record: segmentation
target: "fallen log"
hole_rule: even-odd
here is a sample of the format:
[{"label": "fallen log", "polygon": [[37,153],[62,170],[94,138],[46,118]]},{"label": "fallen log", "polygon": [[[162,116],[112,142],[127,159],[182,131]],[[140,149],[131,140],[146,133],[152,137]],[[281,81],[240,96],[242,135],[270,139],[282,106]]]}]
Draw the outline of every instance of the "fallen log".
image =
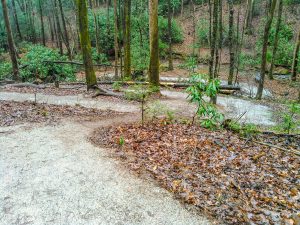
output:
[{"label": "fallen log", "polygon": [[[160,86],[164,86],[178,88],[182,88],[189,87],[190,85],[189,83],[185,83],[169,82],[160,82]],[[240,86],[228,85],[221,85],[220,88],[222,90],[233,90],[237,91],[241,90],[241,88]],[[121,82],[122,84],[127,85],[149,85],[149,82],[145,82],[131,81],[127,81],[125,82]],[[101,81],[97,83],[100,84],[105,85],[109,85],[115,83],[115,81]]]},{"label": "fallen log", "polygon": [[[84,64],[80,62],[70,61],[42,61],[45,63],[63,64],[67,64],[74,65],[83,66]],[[99,67],[103,66],[108,67],[120,67],[122,66],[117,66],[109,64],[93,64],[93,66],[97,66]]]},{"label": "fallen log", "polygon": [[38,85],[30,83],[18,83],[14,84],[7,84],[6,87],[11,87],[22,88],[27,87],[39,89],[44,89],[48,86],[42,85]]}]

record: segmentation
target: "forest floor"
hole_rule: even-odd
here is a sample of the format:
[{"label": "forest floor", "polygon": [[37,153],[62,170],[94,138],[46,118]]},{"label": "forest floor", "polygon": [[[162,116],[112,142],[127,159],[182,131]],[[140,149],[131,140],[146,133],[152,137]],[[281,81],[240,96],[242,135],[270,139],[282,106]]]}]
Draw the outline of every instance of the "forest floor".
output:
[{"label": "forest floor", "polygon": [[[81,85],[58,89],[5,88],[0,91],[0,178],[0,205],[4,205],[0,214],[0,223],[9,224],[146,224],[221,224],[212,217],[229,224],[249,220],[254,221],[259,220],[272,223],[283,219],[293,225],[293,218],[299,210],[299,158],[288,153],[241,139],[232,133],[212,132],[198,128],[187,129],[186,125],[177,124],[166,126],[150,123],[146,130],[133,122],[141,122],[140,103],[112,97],[103,97],[92,98]],[[229,118],[237,118],[245,113],[240,122],[250,122],[267,129],[277,124],[275,113],[282,108],[275,104],[228,96],[218,96],[218,108]],[[162,97],[147,102],[148,106],[157,103],[174,111],[177,117],[192,117],[196,108],[187,101],[185,91],[177,89],[161,89]],[[185,154],[196,142],[208,151],[201,152],[198,158],[204,166],[202,171],[194,170],[189,155]],[[281,144],[278,137],[270,137],[268,141],[264,136],[261,141],[278,144],[283,148],[299,149],[299,141],[283,138]],[[155,137],[160,133],[165,133],[167,137],[180,137],[176,151],[169,151],[174,143]],[[137,140],[134,135],[139,131],[142,137],[152,137],[157,141],[163,141],[164,145]],[[127,164],[135,173],[139,167],[147,171],[149,176],[138,178],[135,174],[124,168]],[[121,139],[123,128],[129,130],[124,139],[126,147],[121,151],[116,141]],[[203,143],[195,141],[200,134],[217,140]],[[181,203],[173,198],[174,196],[201,209],[205,216],[199,215],[199,210]],[[171,167],[166,169],[159,164],[169,157],[172,161]],[[196,189],[192,183],[204,183],[201,189]],[[204,195],[209,189],[211,194],[204,198],[198,197]],[[132,169],[132,159],[138,161]],[[269,189],[271,185],[261,185],[270,182],[274,188]],[[222,192],[217,191],[223,182]],[[225,175],[220,173],[227,166]],[[159,184],[170,192],[160,189]],[[280,207],[279,211],[274,211],[274,207]],[[240,207],[247,202],[247,208]],[[245,176],[240,178],[241,170]],[[225,162],[232,163],[230,168]],[[245,180],[254,180],[250,184]]]}]

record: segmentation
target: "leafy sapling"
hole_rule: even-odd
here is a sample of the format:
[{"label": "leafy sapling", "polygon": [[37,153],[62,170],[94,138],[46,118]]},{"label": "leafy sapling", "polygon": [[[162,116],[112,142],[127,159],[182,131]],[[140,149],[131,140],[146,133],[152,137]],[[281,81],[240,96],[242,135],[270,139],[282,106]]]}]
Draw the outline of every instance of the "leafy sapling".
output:
[{"label": "leafy sapling", "polygon": [[190,85],[186,90],[188,94],[188,99],[193,103],[197,103],[197,109],[193,117],[192,123],[193,125],[197,116],[202,119],[201,125],[207,128],[213,128],[217,126],[217,125],[221,123],[224,117],[217,109],[213,104],[210,103],[205,99],[213,97],[217,95],[220,84],[220,81],[216,79],[209,80],[207,76],[202,74],[195,74],[191,76],[189,81]]}]

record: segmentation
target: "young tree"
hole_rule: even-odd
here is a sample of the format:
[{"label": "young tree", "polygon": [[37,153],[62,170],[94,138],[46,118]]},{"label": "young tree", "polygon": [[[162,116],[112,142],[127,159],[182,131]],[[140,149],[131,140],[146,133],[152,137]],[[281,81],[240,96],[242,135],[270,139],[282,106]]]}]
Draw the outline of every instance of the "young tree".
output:
[{"label": "young tree", "polygon": [[124,44],[125,44],[124,49],[124,73],[125,77],[131,77],[131,31],[131,0],[124,0],[124,7],[125,25]]},{"label": "young tree", "polygon": [[269,79],[273,80],[273,74],[275,63],[276,55],[278,47],[279,36],[281,25],[282,18],[283,4],[283,0],[279,0],[278,14],[277,19],[276,29],[274,42],[272,58],[270,70],[269,75]]},{"label": "young tree", "polygon": [[16,8],[15,0],[12,0],[12,6],[14,18],[18,34],[20,40],[22,41],[23,37],[21,32],[19,23],[18,16]]},{"label": "young tree", "polygon": [[168,8],[168,34],[169,50],[168,58],[169,64],[169,70],[173,70],[174,69],[173,64],[173,60],[172,43],[172,19],[171,4],[171,0],[167,0]]},{"label": "young tree", "polygon": [[39,3],[39,7],[40,19],[41,27],[42,41],[44,46],[46,46],[45,30],[44,26],[43,7],[42,2],[43,1],[39,0],[38,5]]},{"label": "young tree", "polygon": [[300,29],[298,35],[298,36],[295,47],[293,60],[292,73],[292,81],[296,81],[297,79],[297,73],[299,60],[299,56],[300,42]]},{"label": "young tree", "polygon": [[119,34],[118,27],[118,15],[117,0],[114,0],[114,31],[115,29],[114,40],[115,56],[115,78],[118,78],[118,62],[119,56],[118,58],[119,51],[118,34]]},{"label": "young tree", "polygon": [[266,71],[267,57],[268,44],[269,34],[271,26],[273,19],[276,6],[277,0],[272,0],[271,7],[269,11],[267,20],[264,31],[263,41],[262,58],[260,74],[260,79],[257,93],[256,98],[260,100],[262,97],[264,86],[265,75]]},{"label": "young tree", "polygon": [[72,54],[70,45],[69,36],[67,29],[64,13],[63,7],[62,5],[62,1],[60,0],[58,0],[58,3],[60,11],[62,24],[63,29],[64,33],[64,39],[63,39],[66,47],[67,49],[68,57],[71,61],[72,59]]},{"label": "young tree", "polygon": [[11,25],[10,25],[8,9],[6,0],[1,0],[3,13],[4,20],[7,34],[7,38],[10,56],[12,64],[13,72],[13,76],[14,80],[18,80],[19,78],[19,68],[17,58],[18,58],[17,54],[13,37],[11,29]]},{"label": "young tree", "polygon": [[97,82],[95,72],[93,66],[91,50],[91,45],[90,38],[88,30],[88,23],[87,4],[86,0],[76,0],[77,7],[78,13],[78,23],[79,27],[80,39],[81,47],[83,56],[83,60],[85,68],[86,79],[87,87],[88,90],[97,88]]},{"label": "young tree", "polygon": [[234,13],[233,0],[229,0],[228,2],[229,8],[229,30],[228,34],[229,44],[230,60],[229,71],[228,81],[228,85],[232,85],[233,83],[234,72],[235,56],[233,44],[234,42],[233,38],[234,28]]},{"label": "young tree", "polygon": [[150,40],[150,55],[149,76],[149,81],[151,85],[155,86],[159,86],[159,47],[158,26],[158,0],[149,0],[149,22],[150,34],[149,32]]}]

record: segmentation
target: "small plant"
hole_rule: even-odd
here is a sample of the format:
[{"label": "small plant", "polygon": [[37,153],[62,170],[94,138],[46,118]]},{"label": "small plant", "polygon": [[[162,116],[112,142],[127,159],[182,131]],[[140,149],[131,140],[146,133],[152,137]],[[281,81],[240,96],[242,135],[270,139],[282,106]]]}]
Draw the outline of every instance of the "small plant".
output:
[{"label": "small plant", "polygon": [[147,117],[153,121],[154,120],[160,118],[158,117],[162,117],[166,120],[163,120],[167,123],[165,124],[169,124],[173,123],[175,118],[174,111],[168,107],[164,105],[161,102],[157,101],[156,101],[151,104],[147,106],[146,113]]},{"label": "small plant", "polygon": [[122,148],[125,144],[125,140],[124,137],[120,137],[119,140],[119,144]]},{"label": "small plant", "polygon": [[136,85],[126,90],[125,94],[125,98],[126,98],[129,100],[134,100],[140,102],[141,102],[142,125],[143,123],[144,125],[145,115],[145,106],[148,96],[153,92],[148,88],[147,88],[142,85]]},{"label": "small plant", "polygon": [[232,121],[231,119],[228,119],[223,122],[223,128],[224,128],[231,131],[235,133],[237,133],[244,137],[249,138],[250,138],[258,134],[259,132],[258,127],[254,124],[249,123],[245,124],[241,124],[236,121]]},{"label": "small plant", "polygon": [[112,84],[112,89],[115,91],[119,92],[121,90],[122,84],[121,82],[117,81]]},{"label": "small plant", "polygon": [[220,113],[218,111],[214,105],[206,101],[205,98],[210,97],[216,97],[219,87],[220,81],[216,79],[209,80],[206,75],[200,74],[195,74],[191,76],[189,81],[190,85],[186,90],[187,91],[189,100],[193,103],[197,103],[197,109],[193,118],[192,124],[197,116],[202,119],[201,125],[207,128],[214,128],[223,121],[224,116]]},{"label": "small plant", "polygon": [[299,126],[300,126],[300,122],[298,117],[300,116],[300,104],[296,103],[293,103],[289,105],[288,111],[281,114],[281,123],[276,128],[276,129],[285,133],[289,134],[296,131]]}]

